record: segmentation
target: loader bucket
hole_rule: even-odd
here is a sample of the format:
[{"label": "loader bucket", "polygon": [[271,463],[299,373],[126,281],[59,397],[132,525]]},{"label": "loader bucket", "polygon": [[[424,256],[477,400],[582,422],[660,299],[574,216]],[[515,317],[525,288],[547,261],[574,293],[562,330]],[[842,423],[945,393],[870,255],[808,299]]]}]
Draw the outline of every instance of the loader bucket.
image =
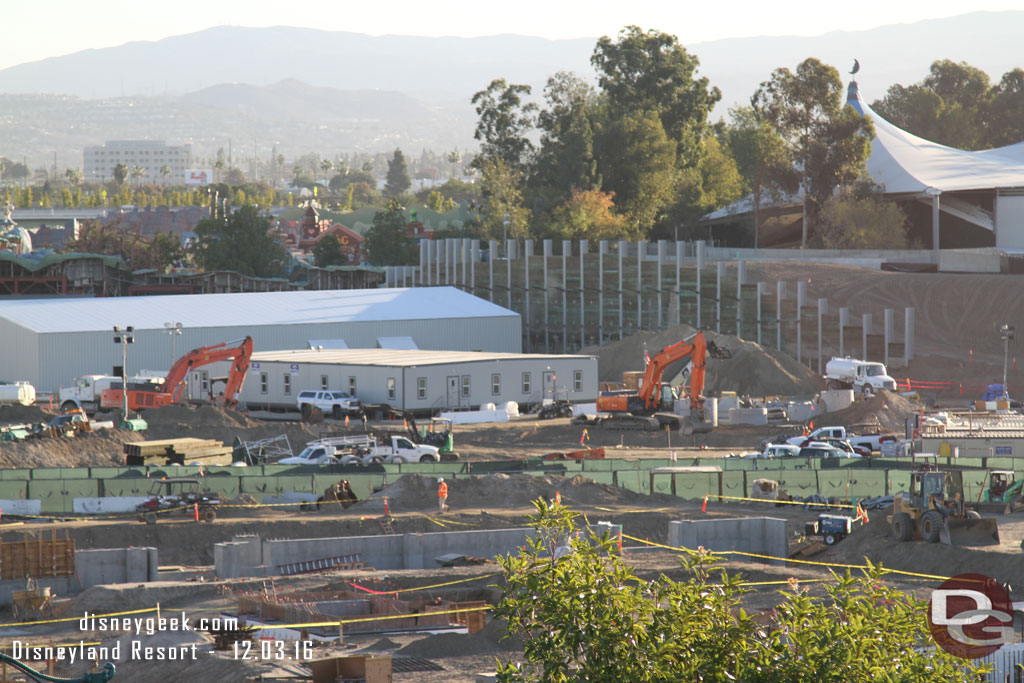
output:
[{"label": "loader bucket", "polygon": [[996,518],[969,518],[963,519],[947,518],[940,533],[940,541],[945,544],[959,546],[971,546],[998,545],[1000,540]]}]

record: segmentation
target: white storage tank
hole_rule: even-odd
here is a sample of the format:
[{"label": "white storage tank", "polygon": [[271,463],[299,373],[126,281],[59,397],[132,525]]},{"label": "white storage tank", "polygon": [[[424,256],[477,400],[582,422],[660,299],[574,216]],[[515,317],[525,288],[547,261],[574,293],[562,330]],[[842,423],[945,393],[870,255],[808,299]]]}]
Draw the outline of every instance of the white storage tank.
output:
[{"label": "white storage tank", "polygon": [[36,392],[34,386],[28,382],[24,381],[18,381],[12,384],[0,384],[0,405],[9,405],[17,403],[25,406],[29,406],[34,404],[36,400]]}]

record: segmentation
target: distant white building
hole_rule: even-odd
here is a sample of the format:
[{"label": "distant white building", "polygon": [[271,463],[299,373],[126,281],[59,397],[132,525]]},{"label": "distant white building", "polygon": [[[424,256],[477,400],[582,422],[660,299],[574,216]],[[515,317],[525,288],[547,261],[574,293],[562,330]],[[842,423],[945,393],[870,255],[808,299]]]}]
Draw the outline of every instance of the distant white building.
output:
[{"label": "distant white building", "polygon": [[[98,146],[85,147],[83,168],[85,180],[106,181],[114,178],[114,169],[120,162],[128,168],[130,174],[132,168],[138,166],[145,170],[145,175],[141,178],[142,183],[163,183],[182,184],[185,180],[185,173],[191,166],[191,145],[172,146],[158,140],[114,140]],[[165,165],[171,170],[165,178],[160,172]],[[127,182],[136,182],[129,174]]]}]

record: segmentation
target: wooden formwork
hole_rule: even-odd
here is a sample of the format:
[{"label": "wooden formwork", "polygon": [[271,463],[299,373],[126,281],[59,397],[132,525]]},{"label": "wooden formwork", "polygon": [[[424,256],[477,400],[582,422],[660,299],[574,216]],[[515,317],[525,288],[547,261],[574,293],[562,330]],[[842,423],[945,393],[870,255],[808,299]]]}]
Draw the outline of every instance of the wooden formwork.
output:
[{"label": "wooden formwork", "polygon": [[24,537],[19,541],[0,542],[0,580],[53,577],[69,577],[75,575],[75,542],[67,534],[65,529],[63,538],[57,538],[57,529],[52,529],[49,539],[44,534],[38,538]]}]

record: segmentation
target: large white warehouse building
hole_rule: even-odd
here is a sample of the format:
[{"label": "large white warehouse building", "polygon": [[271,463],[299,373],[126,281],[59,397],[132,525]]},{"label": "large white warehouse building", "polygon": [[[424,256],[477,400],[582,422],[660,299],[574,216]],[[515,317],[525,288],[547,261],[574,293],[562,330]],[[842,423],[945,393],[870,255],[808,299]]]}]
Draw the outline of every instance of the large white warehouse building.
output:
[{"label": "large white warehouse building", "polygon": [[[397,347],[442,350],[517,353],[521,351],[521,317],[516,313],[451,287],[334,290],[104,298],[7,300],[0,302],[0,336],[5,350],[0,356],[0,381],[28,380],[41,392],[53,392],[84,374],[107,374],[122,363],[122,346],[114,341],[113,326],[134,326],[134,344],[128,346],[127,374],[131,375],[140,370],[168,370],[173,360],[191,349],[252,336],[255,352],[278,350]],[[181,323],[181,335],[169,333],[166,326]]]}]

